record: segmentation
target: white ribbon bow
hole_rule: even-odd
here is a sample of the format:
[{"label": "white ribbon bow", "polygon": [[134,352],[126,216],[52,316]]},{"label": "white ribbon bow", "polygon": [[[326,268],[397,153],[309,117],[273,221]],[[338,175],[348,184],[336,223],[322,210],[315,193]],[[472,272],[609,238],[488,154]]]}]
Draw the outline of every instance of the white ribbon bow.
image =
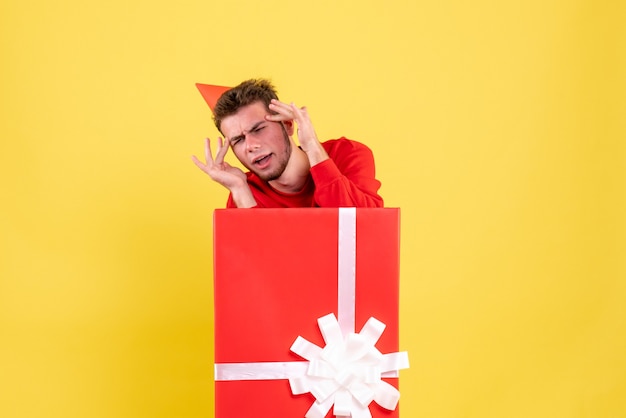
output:
[{"label": "white ribbon bow", "polygon": [[317,320],[326,345],[323,349],[299,336],[291,347],[292,351],[310,362],[305,375],[288,379],[293,394],[312,393],[316,400],[304,417],[309,418],[324,418],[334,404],[333,412],[334,416],[350,416],[353,418],[372,417],[367,405],[374,401],[384,408],[392,411],[396,408],[400,395],[398,389],[380,379],[383,373],[393,372],[408,367],[408,356],[405,351],[382,355],[374,346],[387,326],[373,317],[366,322],[360,333],[349,333],[344,337],[334,314],[329,314]]}]

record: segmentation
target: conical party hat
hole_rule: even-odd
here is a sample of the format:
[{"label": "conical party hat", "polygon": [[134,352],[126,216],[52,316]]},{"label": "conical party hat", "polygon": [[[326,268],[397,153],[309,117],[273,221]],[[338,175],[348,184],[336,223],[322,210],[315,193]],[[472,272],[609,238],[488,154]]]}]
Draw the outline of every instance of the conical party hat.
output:
[{"label": "conical party hat", "polygon": [[196,86],[212,111],[213,111],[216,104],[220,96],[226,91],[230,89],[230,87],[227,87],[215,85],[211,85],[196,83]]}]

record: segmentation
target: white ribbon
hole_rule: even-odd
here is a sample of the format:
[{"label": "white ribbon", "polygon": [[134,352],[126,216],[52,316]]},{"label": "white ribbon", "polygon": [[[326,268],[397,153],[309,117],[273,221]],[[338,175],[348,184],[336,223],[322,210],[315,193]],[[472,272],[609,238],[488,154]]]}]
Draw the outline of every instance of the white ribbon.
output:
[{"label": "white ribbon", "polygon": [[355,328],[355,312],[356,298],[355,294],[356,282],[356,208],[339,208],[338,233],[338,320],[343,335],[354,332]]},{"label": "white ribbon", "polygon": [[293,394],[312,393],[316,400],[304,416],[308,418],[324,418],[332,407],[335,417],[372,418],[368,406],[373,401],[390,411],[396,408],[400,394],[396,388],[383,381],[380,377],[396,377],[399,370],[409,367],[408,354],[404,352],[382,354],[374,347],[386,325],[372,317],[368,320],[359,333],[355,333],[355,322],[356,208],[339,208],[338,270],[338,320],[332,313],[318,319],[318,324],[326,345],[323,349],[298,335],[290,350],[308,361],[295,362],[215,363],[215,380],[267,380],[288,379]]},{"label": "white ribbon", "polygon": [[383,373],[394,372],[409,367],[407,352],[399,352],[383,355],[374,347],[386,325],[372,317],[366,322],[360,333],[348,333],[345,337],[335,316],[331,313],[317,320],[326,345],[323,349],[299,336],[290,350],[309,361],[308,369],[304,375],[292,377],[288,380],[293,394],[312,393],[316,400],[304,417],[309,418],[324,418],[334,404],[333,412],[334,416],[371,417],[368,406],[372,401],[389,410],[396,409],[400,394],[396,388],[381,380]]}]

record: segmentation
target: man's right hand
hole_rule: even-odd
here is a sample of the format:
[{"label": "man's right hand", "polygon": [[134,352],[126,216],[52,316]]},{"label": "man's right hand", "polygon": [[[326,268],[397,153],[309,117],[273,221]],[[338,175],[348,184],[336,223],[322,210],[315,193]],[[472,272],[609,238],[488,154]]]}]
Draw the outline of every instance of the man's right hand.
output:
[{"label": "man's right hand", "polygon": [[251,207],[257,205],[248,185],[246,175],[241,169],[232,166],[227,162],[223,160],[229,148],[222,138],[218,136],[218,149],[215,158],[213,158],[209,139],[205,139],[205,157],[206,163],[203,162],[194,155],[192,159],[196,166],[209,175],[211,179],[225,187],[230,191],[237,206],[238,207]]}]

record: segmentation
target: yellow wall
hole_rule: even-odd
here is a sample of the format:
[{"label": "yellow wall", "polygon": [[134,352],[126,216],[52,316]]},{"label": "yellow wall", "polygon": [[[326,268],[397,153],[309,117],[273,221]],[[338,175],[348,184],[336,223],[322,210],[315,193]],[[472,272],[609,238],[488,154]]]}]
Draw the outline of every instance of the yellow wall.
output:
[{"label": "yellow wall", "polygon": [[202,152],[202,138],[216,134],[194,82],[231,85],[255,75],[274,79],[283,99],[308,105],[320,137],[346,136],[366,142],[374,150],[387,206],[402,207],[401,346],[411,354],[412,368],[401,373],[403,417],[626,417],[626,76],[626,8],[620,1],[392,1],[158,2],[143,0],[60,1],[4,1],[0,7],[0,182],[0,417],[131,417],[206,417],[212,415],[212,209],[223,206],[227,194],[196,169],[189,157]]}]

